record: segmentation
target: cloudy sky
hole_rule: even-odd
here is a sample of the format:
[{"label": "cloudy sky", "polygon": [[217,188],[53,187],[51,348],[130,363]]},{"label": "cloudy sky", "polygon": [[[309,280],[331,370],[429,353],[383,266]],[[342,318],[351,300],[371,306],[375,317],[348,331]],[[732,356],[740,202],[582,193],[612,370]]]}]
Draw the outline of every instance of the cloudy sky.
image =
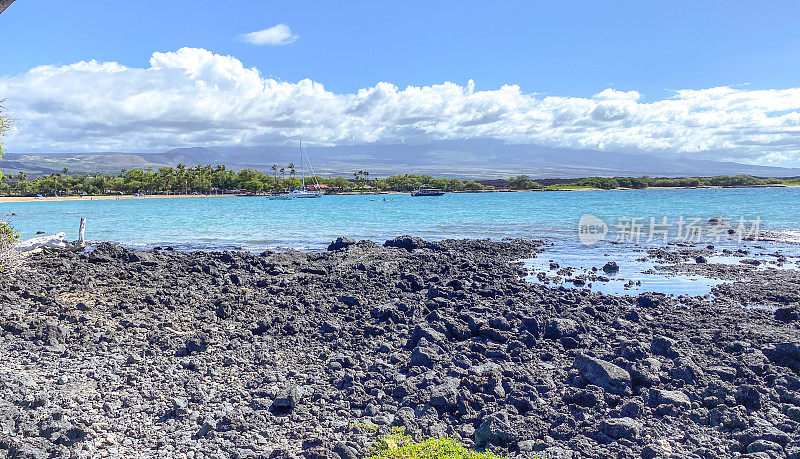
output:
[{"label": "cloudy sky", "polygon": [[487,7],[485,2],[346,2],[345,6],[328,2],[120,2],[17,0],[0,18],[0,30],[14,45],[0,49],[0,96],[16,120],[16,130],[4,139],[7,151],[158,151],[181,146],[284,144],[299,139],[319,145],[414,142],[448,139],[496,138],[511,143],[740,161],[749,163],[800,166],[800,33],[796,25],[800,3],[771,1],[769,8],[750,2],[621,2],[560,2],[562,6],[543,6],[544,2],[510,1]]}]

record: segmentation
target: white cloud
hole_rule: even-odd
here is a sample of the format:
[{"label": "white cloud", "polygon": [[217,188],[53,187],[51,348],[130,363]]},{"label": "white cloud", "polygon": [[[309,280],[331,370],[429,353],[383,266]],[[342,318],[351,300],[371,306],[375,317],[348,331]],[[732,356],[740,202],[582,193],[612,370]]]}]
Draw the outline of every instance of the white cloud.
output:
[{"label": "white cloud", "polygon": [[256,45],[286,45],[295,42],[299,37],[293,34],[289,26],[285,24],[278,24],[270,28],[239,35],[237,39]]},{"label": "white cloud", "polygon": [[184,48],[173,52],[154,53],[147,68],[130,68],[116,63],[82,62],[64,66],[41,66],[16,76],[0,77],[0,95],[17,120],[16,131],[5,139],[9,151],[145,151],[187,146],[280,144],[295,139],[326,145],[484,138],[496,138],[507,142],[562,147],[650,153],[679,157],[726,159],[765,164],[800,165],[800,89],[750,90],[727,87],[680,90],[668,98],[643,103],[639,92],[605,89],[590,97],[545,97],[522,92],[518,86],[506,85],[494,90],[476,91],[474,84],[460,85],[448,82],[436,85],[400,88],[386,81],[350,94],[327,91],[322,84],[306,79],[294,83],[265,78],[256,68],[245,68],[238,59],[201,49]]}]

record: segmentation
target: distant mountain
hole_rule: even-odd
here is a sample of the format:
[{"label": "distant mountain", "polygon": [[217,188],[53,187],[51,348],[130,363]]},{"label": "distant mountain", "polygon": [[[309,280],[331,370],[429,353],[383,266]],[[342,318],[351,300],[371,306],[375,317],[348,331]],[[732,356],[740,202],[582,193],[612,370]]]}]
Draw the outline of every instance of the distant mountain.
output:
[{"label": "distant mountain", "polygon": [[[536,178],[572,178],[590,176],[700,176],[745,174],[759,176],[800,176],[800,168],[786,168],[692,159],[672,159],[654,156],[590,150],[577,150],[526,145],[512,145],[492,140],[471,140],[467,141],[443,141],[426,144],[366,145],[304,148],[311,159],[315,172],[321,175],[337,175],[350,176],[355,170],[368,170],[373,177],[405,173],[426,173],[430,175],[465,178],[505,178],[512,175],[526,174]],[[267,170],[273,163],[283,168],[291,162],[300,165],[299,148],[282,146],[264,146],[260,147],[212,147],[176,148],[163,153],[84,153],[6,154],[0,162],[0,169],[9,172],[23,170],[30,174],[44,174],[59,172],[65,167],[74,173],[118,172],[122,169],[171,166],[181,163],[190,166],[198,164],[222,164],[237,170],[248,168]]]}]

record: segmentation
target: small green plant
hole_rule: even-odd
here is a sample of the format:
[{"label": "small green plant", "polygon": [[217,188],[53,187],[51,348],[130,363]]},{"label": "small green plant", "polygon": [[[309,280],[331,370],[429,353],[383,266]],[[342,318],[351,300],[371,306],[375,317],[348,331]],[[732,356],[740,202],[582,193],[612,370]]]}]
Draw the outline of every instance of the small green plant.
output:
[{"label": "small green plant", "polygon": [[12,244],[20,238],[18,232],[5,222],[0,221],[0,273],[8,273],[13,271],[18,268],[21,262],[21,258],[20,255]]},{"label": "small green plant", "polygon": [[5,248],[9,246],[19,238],[19,233],[12,227],[5,222],[0,219],[0,248]]},{"label": "small green plant", "polygon": [[378,441],[373,447],[368,459],[501,459],[501,457],[494,454],[474,451],[466,448],[453,438],[431,438],[420,441],[416,441],[399,429],[395,429],[392,433]]}]

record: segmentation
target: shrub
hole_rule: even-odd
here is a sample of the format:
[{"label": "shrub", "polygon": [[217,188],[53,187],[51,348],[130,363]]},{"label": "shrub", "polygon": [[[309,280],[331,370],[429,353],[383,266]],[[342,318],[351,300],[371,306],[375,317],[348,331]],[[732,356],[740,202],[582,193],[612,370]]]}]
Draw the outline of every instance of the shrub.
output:
[{"label": "shrub", "polygon": [[466,448],[452,438],[431,438],[418,442],[409,436],[405,435],[400,431],[395,432],[378,441],[374,447],[368,459],[500,459],[500,456],[490,453],[477,452]]},{"label": "shrub", "polygon": [[508,182],[508,188],[518,190],[525,190],[538,189],[542,187],[538,183],[533,181],[526,175],[518,175],[520,176],[511,177]]},{"label": "shrub", "polygon": [[21,256],[13,246],[13,243],[19,238],[19,234],[8,224],[6,222],[0,221],[0,273],[7,273],[14,270],[21,264]]},{"label": "shrub", "polygon": [[619,185],[615,179],[606,177],[590,177],[579,180],[576,185],[583,187],[597,188],[599,189],[608,190],[618,188]]},{"label": "shrub", "polygon": [[468,190],[474,191],[478,190],[482,190],[486,189],[486,186],[477,182],[473,181],[469,181],[465,184],[465,188]]}]

